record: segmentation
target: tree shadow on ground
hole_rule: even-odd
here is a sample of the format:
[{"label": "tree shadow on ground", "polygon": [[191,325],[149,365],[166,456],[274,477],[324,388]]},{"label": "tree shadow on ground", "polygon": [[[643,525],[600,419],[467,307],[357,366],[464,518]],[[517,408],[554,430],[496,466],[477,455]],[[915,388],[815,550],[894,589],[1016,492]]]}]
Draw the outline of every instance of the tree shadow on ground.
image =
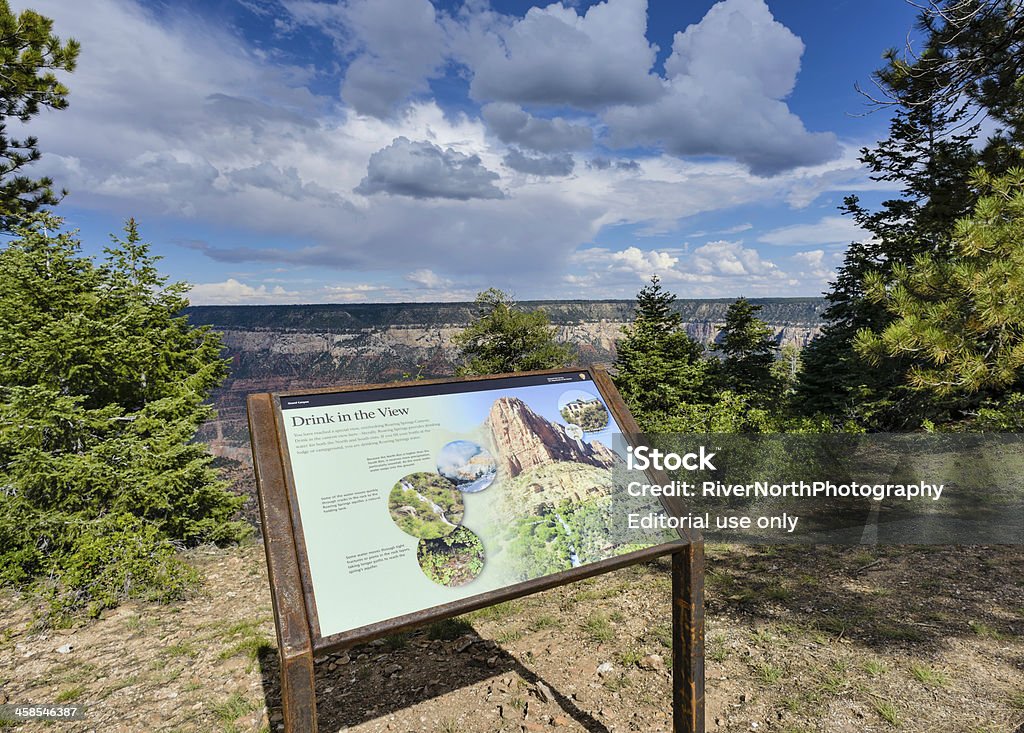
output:
[{"label": "tree shadow on ground", "polygon": [[[709,617],[731,617],[788,637],[843,641],[880,654],[899,650],[917,658],[940,654],[958,639],[1009,639],[1024,636],[1024,548],[1016,546],[768,546],[708,545],[706,567],[706,610]],[[383,639],[317,660],[317,700],[321,730],[335,730],[389,717],[427,701],[454,693],[466,692],[467,700],[442,716],[415,723],[424,731],[442,730],[462,712],[484,721],[493,716],[493,729],[517,730],[524,720],[536,722],[537,682],[545,683],[560,713],[591,733],[609,733],[609,727],[494,641],[478,639],[469,623],[454,618],[408,634]],[[272,719],[281,712],[279,666],[276,650],[260,655],[264,693]],[[633,567],[630,583],[663,591],[670,573],[670,560],[664,558]],[[1005,662],[1024,670],[1018,647],[1006,646]]]},{"label": "tree shadow on ground", "polygon": [[833,638],[839,637],[878,651],[902,645],[922,653],[937,653],[953,638],[1016,636],[1024,634],[1024,548],[1016,546],[781,546],[753,547],[718,545],[707,548],[706,605],[709,615],[726,612],[746,616],[759,623],[774,623]]},{"label": "tree shadow on ground", "polygon": [[[579,707],[570,695],[561,691],[491,640],[479,639],[468,622],[456,619],[436,623],[426,628],[376,641],[316,660],[316,693],[318,721],[321,730],[337,730],[388,717],[426,701],[468,688],[474,688],[474,702],[468,711],[481,718],[484,708],[495,717],[495,728],[501,721],[519,731],[521,723],[538,720],[531,706],[538,697],[538,682],[564,716],[571,719],[590,733],[610,733],[607,726]],[[279,658],[275,649],[267,649],[259,658],[265,700],[272,723],[282,717]],[[422,730],[444,730],[444,725],[455,720],[460,710],[452,710],[450,717],[421,721]]]}]

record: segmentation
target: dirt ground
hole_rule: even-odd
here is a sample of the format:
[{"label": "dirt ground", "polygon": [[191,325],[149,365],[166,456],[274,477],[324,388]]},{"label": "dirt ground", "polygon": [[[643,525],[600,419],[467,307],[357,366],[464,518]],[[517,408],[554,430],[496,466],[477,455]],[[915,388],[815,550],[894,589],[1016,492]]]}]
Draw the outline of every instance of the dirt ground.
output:
[{"label": "dirt ground", "polygon": [[[707,555],[707,730],[724,732],[835,733],[906,731],[964,733],[1024,733],[1024,548],[842,547],[754,548],[709,545]],[[319,719],[321,731],[483,733],[551,730],[608,733],[670,731],[671,636],[668,561],[660,561],[621,570],[318,660]],[[85,705],[88,719],[45,728],[72,731],[275,731],[282,729],[274,630],[262,546],[252,543],[228,549],[202,548],[188,554],[206,578],[194,598],[172,605],[131,603],[69,629],[33,631],[31,598],[0,592],[0,701],[15,703],[73,703]]]}]

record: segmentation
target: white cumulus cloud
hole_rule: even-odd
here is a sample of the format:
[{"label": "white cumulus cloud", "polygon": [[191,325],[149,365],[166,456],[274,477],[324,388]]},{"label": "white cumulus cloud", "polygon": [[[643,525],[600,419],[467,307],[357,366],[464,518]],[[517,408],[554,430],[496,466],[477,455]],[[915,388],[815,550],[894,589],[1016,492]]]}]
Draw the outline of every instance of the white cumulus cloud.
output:
[{"label": "white cumulus cloud", "polygon": [[854,241],[862,241],[871,235],[848,217],[836,216],[829,216],[812,223],[789,225],[771,230],[758,237],[758,241],[779,246],[802,246],[847,245]]},{"label": "white cumulus cloud", "polygon": [[744,247],[740,243],[721,240],[706,244],[693,250],[692,264],[696,272],[703,274],[722,275],[731,277],[772,275],[780,271],[773,262],[763,259],[756,250]]},{"label": "white cumulus cloud", "polygon": [[615,265],[645,277],[667,270],[671,270],[679,262],[679,258],[667,252],[660,252],[656,250],[644,251],[635,246],[611,254],[611,262]]},{"label": "white cumulus cloud", "polygon": [[449,287],[453,284],[451,280],[442,277],[430,269],[426,268],[422,268],[411,272],[405,276],[405,280],[423,288],[430,289],[435,289]]},{"label": "white cumulus cloud", "polygon": [[334,38],[341,53],[348,61],[341,89],[341,97],[358,112],[378,117],[388,116],[413,94],[429,91],[427,81],[438,74],[445,57],[446,41],[430,0],[344,0],[331,4],[306,0],[285,0],[284,5],[296,25],[319,27]]},{"label": "white cumulus cloud", "polygon": [[552,119],[537,118],[523,110],[520,106],[505,102],[496,102],[484,105],[481,109],[482,116],[490,128],[501,141],[518,145],[541,152],[555,152],[589,148],[593,143],[593,132],[587,125],[573,124],[558,116]]},{"label": "white cumulus cloud", "polygon": [[712,7],[700,22],[675,35],[672,53],[664,65],[667,77],[664,93],[651,103],[614,106],[605,115],[613,142],[626,147],[638,144],[656,144],[675,155],[718,155],[736,158],[758,175],[773,175],[792,168],[822,163],[841,154],[836,137],[830,133],[810,133],[782,100],[793,90],[804,47],[800,39],[773,17],[764,0],[724,0]]},{"label": "white cumulus cloud", "polygon": [[279,285],[269,288],[264,284],[255,287],[232,278],[220,282],[193,284],[187,297],[192,305],[254,304],[280,302],[290,299],[295,293],[289,292]]},{"label": "white cumulus cloud", "polygon": [[503,159],[505,165],[519,172],[539,176],[566,176],[572,173],[575,165],[574,157],[569,154],[564,154],[548,156],[529,156],[516,149],[511,149]]},{"label": "white cumulus cloud", "polygon": [[531,105],[568,105],[584,109],[593,109],[616,103],[637,103],[655,98],[660,93],[661,83],[651,71],[657,49],[646,38],[647,0],[607,0],[590,7],[582,15],[572,8],[554,2],[545,8],[531,7],[522,19],[495,23],[488,32],[476,35],[471,43],[455,49],[472,73],[470,95],[479,101],[500,101]]},{"label": "white cumulus cloud", "polygon": [[[599,127],[600,102],[645,107],[627,87],[667,94],[665,84],[650,72],[653,55],[645,38],[646,4],[637,0],[606,0],[583,12],[557,6],[532,10],[531,20],[501,15],[476,2],[465,4],[455,20],[438,10],[431,19],[423,3],[372,6],[370,2],[288,3],[308,18],[284,33],[307,33],[314,26],[326,29],[338,47],[338,59],[317,58],[317,67],[284,63],[285,50],[250,42],[238,29],[207,21],[201,4],[144,5],[136,0],[32,0],[31,6],[55,20],[54,32],[83,42],[78,68],[65,79],[72,90],[68,110],[42,112],[29,126],[45,153],[29,174],[50,176],[71,191],[66,203],[70,226],[79,211],[101,220],[137,216],[146,232],[148,220],[163,215],[179,240],[203,240],[192,249],[209,259],[205,298],[234,296],[260,302],[461,297],[493,284],[531,297],[568,295],[561,283],[597,282],[595,297],[634,296],[645,275],[676,257],[665,275],[687,285],[686,294],[730,294],[734,286],[724,275],[699,271],[689,255],[644,237],[677,233],[681,219],[713,212],[717,222],[733,207],[787,204],[805,207],[825,191],[852,191],[872,186],[856,159],[858,145],[849,142],[844,158],[764,178],[731,159],[686,159],[651,148],[615,160],[590,141]],[[438,40],[431,24],[442,26],[450,48],[466,64],[464,85],[474,80],[474,62],[507,47],[526,51],[548,31],[576,38],[591,68],[544,68],[543,75],[558,77],[544,91],[541,69],[531,70],[537,88],[516,87],[480,112],[442,106],[443,101],[417,98],[433,67]],[[377,95],[381,104],[395,105],[393,115],[363,114],[322,79],[345,74],[345,63],[363,57],[382,68],[409,72],[401,93]],[[284,295],[251,273],[279,267],[333,283],[341,270],[362,280],[335,291],[286,284]],[[637,225],[636,254],[624,246],[588,264],[575,257],[613,227]],[[394,23],[423,36],[423,48],[378,50]],[[793,48],[786,45],[791,63],[759,74],[757,85],[778,94],[793,73]],[[172,276],[188,279],[195,260],[167,256]],[[610,76],[595,54],[634,60]],[[415,31],[417,18],[385,18],[383,7],[423,14],[423,28]],[[556,90],[580,73],[580,86],[564,98]],[[557,98],[556,110],[526,102],[526,98]],[[427,271],[454,283],[431,290]],[[526,68],[533,62],[511,50],[509,64]],[[260,0],[260,8],[281,14],[275,2]],[[570,148],[578,164],[565,176]],[[516,175],[508,163],[540,174]],[[237,263],[256,263],[239,276]],[[459,39],[451,24],[467,31]],[[824,247],[817,239],[803,248]],[[499,75],[483,76],[498,85]]]},{"label": "white cumulus cloud", "polygon": [[449,148],[445,150],[428,141],[412,141],[404,137],[398,137],[388,146],[374,153],[370,158],[366,176],[355,190],[364,195],[383,193],[421,198],[438,198],[464,200],[479,198],[492,199],[503,198],[504,194],[493,183],[499,179],[498,174],[486,169],[478,155],[467,155]]}]

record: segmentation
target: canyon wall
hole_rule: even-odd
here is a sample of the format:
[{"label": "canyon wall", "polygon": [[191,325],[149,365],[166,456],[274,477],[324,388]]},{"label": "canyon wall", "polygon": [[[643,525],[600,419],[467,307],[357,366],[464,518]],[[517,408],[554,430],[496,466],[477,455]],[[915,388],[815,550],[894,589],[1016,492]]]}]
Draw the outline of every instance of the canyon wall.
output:
[{"label": "canyon wall", "polygon": [[[248,393],[349,384],[375,383],[452,375],[458,356],[451,339],[477,315],[472,303],[409,304],[304,305],[296,306],[194,306],[185,311],[193,325],[206,325],[222,333],[231,366],[230,377],[214,397],[220,418],[204,427],[200,435],[217,455],[251,465],[245,411],[245,397]],[[548,313],[560,340],[576,345],[581,365],[611,365],[622,327],[632,321],[634,302],[620,301],[543,301],[522,303],[523,308],[542,308]],[[825,301],[819,298],[751,299],[763,307],[758,315],[772,327],[778,344],[803,347],[819,332]],[[677,308],[691,337],[708,344],[717,337],[731,300],[677,300]]]},{"label": "canyon wall", "polygon": [[506,477],[513,478],[531,468],[553,462],[572,462],[610,469],[614,464],[614,454],[600,442],[589,443],[572,439],[559,424],[552,423],[535,413],[520,398],[502,397],[495,401],[490,411],[488,423],[500,469]]}]

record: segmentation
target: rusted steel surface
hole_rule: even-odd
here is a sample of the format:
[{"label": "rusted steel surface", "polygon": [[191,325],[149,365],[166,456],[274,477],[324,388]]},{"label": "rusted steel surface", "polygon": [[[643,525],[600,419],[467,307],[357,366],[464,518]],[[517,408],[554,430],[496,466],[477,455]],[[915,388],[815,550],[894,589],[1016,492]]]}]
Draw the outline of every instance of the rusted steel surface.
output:
[{"label": "rusted steel surface", "polygon": [[[705,733],[705,661],[704,640],[705,636],[704,599],[704,545],[701,533],[680,528],[679,534],[687,544],[672,552],[673,689],[673,733]],[[606,371],[593,368],[592,374],[602,393],[609,395],[608,403],[631,445],[642,445],[648,442],[619,395]],[[665,510],[671,516],[681,516],[686,513],[681,497],[661,497]],[[666,484],[670,479],[665,472],[651,469],[648,474],[653,483]]]},{"label": "rusted steel surface", "polygon": [[307,616],[286,491],[281,447],[277,435],[274,413],[274,403],[269,394],[251,395],[247,401],[249,424],[265,549],[281,666],[282,702],[285,726],[287,733],[315,733],[317,729],[312,643]]},{"label": "rusted steel surface", "polygon": [[603,371],[596,367],[566,367],[544,370],[514,372],[503,374],[416,380],[414,381],[351,385],[321,388],[290,390],[272,393],[275,399],[282,397],[349,392],[354,391],[366,391],[382,389],[395,389],[443,384],[477,381],[501,380],[512,377],[533,376],[541,376],[549,374],[560,374],[572,372],[589,373],[593,376],[596,371]]},{"label": "rusted steel surface", "polygon": [[286,445],[283,413],[279,408],[281,395],[275,394],[271,396],[274,408],[276,436],[280,447],[279,454],[283,469],[283,491],[290,509],[289,515],[291,525],[289,531],[295,550],[298,571],[301,581],[301,597],[304,603],[306,619],[311,636],[311,644],[316,647],[321,638],[319,618],[315,600],[307,548],[300,514],[298,508],[297,488],[294,483],[291,457]]},{"label": "rusted steel surface", "polygon": [[705,634],[703,596],[704,568],[704,547],[701,541],[692,543],[672,555],[673,670],[673,720],[675,733],[705,733],[705,665],[704,648]]}]

